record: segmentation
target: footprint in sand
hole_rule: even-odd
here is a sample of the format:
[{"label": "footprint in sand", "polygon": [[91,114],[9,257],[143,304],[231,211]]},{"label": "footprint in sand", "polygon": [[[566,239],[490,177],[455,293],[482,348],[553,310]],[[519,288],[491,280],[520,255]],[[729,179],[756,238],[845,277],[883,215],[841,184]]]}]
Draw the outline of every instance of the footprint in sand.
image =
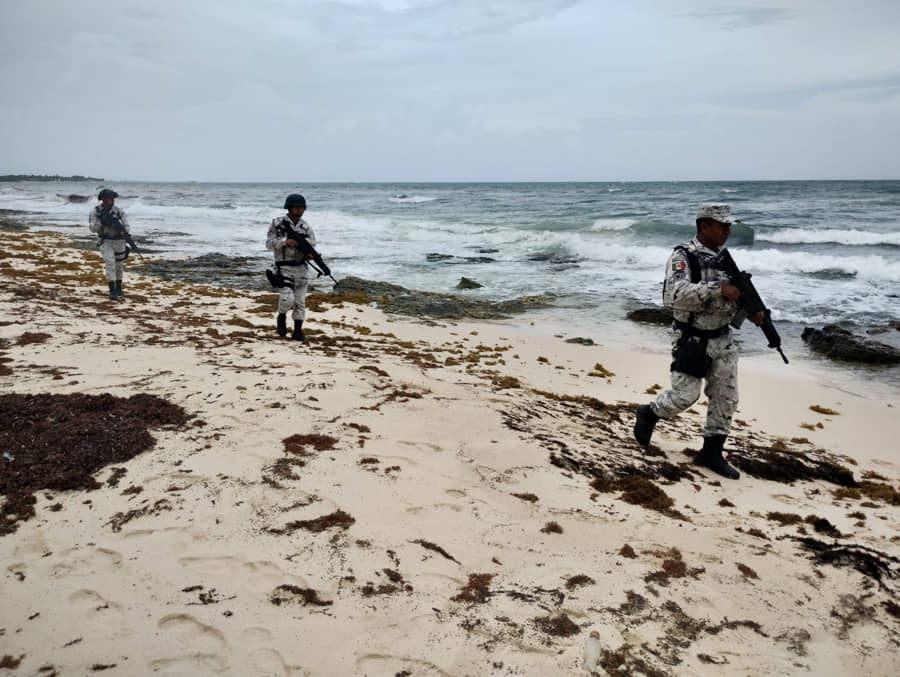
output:
[{"label": "footprint in sand", "polygon": [[369,654],[361,656],[357,661],[354,675],[369,675],[410,674],[419,677],[451,677],[450,674],[432,663],[414,658],[381,654]]},{"label": "footprint in sand", "polygon": [[178,564],[198,574],[203,575],[241,581],[248,587],[268,594],[269,591],[278,585],[288,583],[303,587],[308,587],[306,580],[293,574],[288,574],[280,567],[270,561],[259,561],[249,562],[230,556],[220,557],[188,557],[179,559]]},{"label": "footprint in sand", "polygon": [[108,573],[117,572],[122,566],[123,556],[119,552],[104,548],[73,548],[62,553],[62,559],[52,566],[50,573],[52,577],[59,578],[70,576],[86,576],[101,573]]},{"label": "footprint in sand", "polygon": [[200,622],[188,614],[173,614],[160,618],[158,625],[168,653],[175,654],[169,657],[151,660],[149,666],[155,671],[171,672],[177,674],[202,674],[225,671],[229,666],[230,648],[222,632],[218,629]]},{"label": "footprint in sand", "polygon": [[110,601],[98,592],[88,589],[79,589],[69,595],[68,600],[71,605],[80,611],[81,617],[96,616],[103,618],[109,621],[114,621],[121,616],[121,605],[115,602]]}]

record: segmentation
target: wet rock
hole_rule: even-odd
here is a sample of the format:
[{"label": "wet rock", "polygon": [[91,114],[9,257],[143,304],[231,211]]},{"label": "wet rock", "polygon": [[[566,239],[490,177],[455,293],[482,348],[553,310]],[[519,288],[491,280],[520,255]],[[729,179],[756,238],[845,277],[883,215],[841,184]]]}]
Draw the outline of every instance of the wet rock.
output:
[{"label": "wet rock", "polygon": [[426,261],[431,262],[439,262],[451,264],[472,263],[488,263],[495,262],[495,258],[480,256],[476,256],[462,257],[453,255],[438,253],[428,253],[426,256]]},{"label": "wet rock", "polygon": [[134,266],[136,272],[154,276],[164,280],[175,280],[213,285],[238,289],[267,290],[271,288],[265,277],[264,270],[267,265],[266,260],[254,257],[239,257],[229,256],[219,253],[209,253],[197,257],[177,260],[146,260]]},{"label": "wet rock", "polygon": [[465,277],[461,277],[459,283],[456,285],[456,289],[464,290],[481,288],[484,286],[479,283],[469,278]]},{"label": "wet rock", "polygon": [[502,302],[468,299],[453,295],[410,290],[395,284],[367,280],[351,276],[338,281],[334,288],[335,293],[342,294],[363,292],[375,300],[381,309],[388,312],[419,317],[428,316],[445,319],[498,319],[549,305],[554,297],[547,295],[523,297]]},{"label": "wet rock", "polygon": [[90,198],[90,196],[86,196],[77,194],[69,194],[71,195],[63,196],[67,201],[71,203],[86,203]]},{"label": "wet rock", "polygon": [[626,318],[633,321],[650,324],[667,325],[671,325],[673,321],[673,316],[671,311],[665,308],[659,307],[650,307],[637,309],[628,313]]},{"label": "wet rock", "polygon": [[577,344],[589,346],[595,345],[594,339],[583,337],[575,337],[564,340],[567,343]]},{"label": "wet rock", "polygon": [[808,327],[803,330],[801,337],[809,346],[813,350],[823,354],[833,360],[874,364],[900,364],[900,351],[893,347],[867,338],[855,335],[848,331],[835,325],[826,325],[820,330]]}]

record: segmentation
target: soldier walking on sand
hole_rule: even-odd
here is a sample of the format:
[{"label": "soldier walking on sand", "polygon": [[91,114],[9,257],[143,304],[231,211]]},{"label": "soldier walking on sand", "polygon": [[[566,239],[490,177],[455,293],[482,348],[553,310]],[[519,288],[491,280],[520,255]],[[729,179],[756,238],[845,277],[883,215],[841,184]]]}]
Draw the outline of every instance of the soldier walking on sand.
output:
[{"label": "soldier walking on sand", "polygon": [[316,244],[316,239],[312,229],[302,217],[306,208],[306,200],[302,194],[290,194],[285,198],[284,207],[288,212],[284,215],[273,219],[267,233],[266,247],[274,253],[275,267],[280,276],[281,287],[279,296],[276,326],[277,333],[282,337],[287,334],[286,314],[291,311],[293,322],[292,340],[306,341],[306,337],[302,330],[302,325],[305,318],[305,304],[308,287],[308,268],[307,261],[312,256],[302,253],[294,237],[301,236],[314,248]]},{"label": "soldier walking on sand", "polygon": [[[663,295],[664,305],[673,311],[673,361],[671,365],[671,387],[661,393],[649,404],[637,407],[634,437],[643,447],[649,444],[656,422],[661,418],[674,417],[694,404],[699,398],[702,380],[706,381],[705,393],[709,400],[706,423],[702,432],[704,443],[694,462],[730,479],[739,479],[739,472],[724,459],[723,449],[738,402],[737,370],[738,350],[733,339],[731,327],[739,328],[747,314],[736,304],[740,294],[738,288],[730,283],[726,275],[711,265],[715,256],[725,244],[730,234],[731,224],[739,221],[731,216],[729,204],[701,204],[697,211],[695,238],[677,247],[667,261]],[[761,325],[766,315],[760,312],[748,318],[756,325]]]},{"label": "soldier walking on sand", "polygon": [[122,290],[124,267],[124,262],[128,255],[125,238],[130,238],[130,228],[124,211],[113,203],[119,194],[112,190],[105,188],[98,193],[99,204],[92,209],[89,215],[89,229],[98,235],[98,244],[105,266],[105,271],[109,287],[109,300],[116,300],[124,295]]}]

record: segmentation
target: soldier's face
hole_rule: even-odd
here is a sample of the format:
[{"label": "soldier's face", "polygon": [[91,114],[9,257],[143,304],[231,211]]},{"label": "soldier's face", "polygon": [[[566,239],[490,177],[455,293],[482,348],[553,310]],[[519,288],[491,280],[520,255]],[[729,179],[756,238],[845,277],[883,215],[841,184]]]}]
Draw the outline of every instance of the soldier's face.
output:
[{"label": "soldier's face", "polygon": [[702,234],[704,235],[703,242],[706,246],[716,249],[723,246],[726,242],[730,234],[731,228],[731,224],[714,221],[709,221],[702,229]]},{"label": "soldier's face", "polygon": [[108,209],[112,207],[114,203],[114,198],[110,198],[109,197],[101,199],[101,203],[104,208]]}]

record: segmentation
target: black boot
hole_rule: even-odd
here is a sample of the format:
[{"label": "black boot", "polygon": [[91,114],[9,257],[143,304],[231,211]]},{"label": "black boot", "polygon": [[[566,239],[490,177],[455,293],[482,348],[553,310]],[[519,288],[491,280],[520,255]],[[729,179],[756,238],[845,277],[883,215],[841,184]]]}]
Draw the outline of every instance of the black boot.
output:
[{"label": "black boot", "polygon": [[633,431],[636,441],[643,446],[647,446],[650,442],[654,428],[659,418],[653,411],[650,405],[639,405],[636,411],[636,420]]},{"label": "black boot", "polygon": [[295,320],[293,332],[291,336],[292,340],[297,340],[302,342],[306,342],[306,337],[302,330],[302,326],[303,322]]},{"label": "black boot", "polygon": [[108,281],[109,293],[109,300],[115,300],[118,298],[116,288],[116,283],[113,281]]},{"label": "black boot", "polygon": [[704,438],[704,444],[702,449],[694,459],[694,463],[700,465],[704,466],[729,479],[738,479],[740,475],[739,471],[729,464],[723,456],[723,448],[727,435],[715,435]]},{"label": "black boot", "polygon": [[122,289],[122,280],[118,278],[115,283],[116,294],[119,298],[120,297],[124,296]]},{"label": "black boot", "polygon": [[277,313],[277,333],[283,337],[287,334],[286,317],[286,313]]}]

